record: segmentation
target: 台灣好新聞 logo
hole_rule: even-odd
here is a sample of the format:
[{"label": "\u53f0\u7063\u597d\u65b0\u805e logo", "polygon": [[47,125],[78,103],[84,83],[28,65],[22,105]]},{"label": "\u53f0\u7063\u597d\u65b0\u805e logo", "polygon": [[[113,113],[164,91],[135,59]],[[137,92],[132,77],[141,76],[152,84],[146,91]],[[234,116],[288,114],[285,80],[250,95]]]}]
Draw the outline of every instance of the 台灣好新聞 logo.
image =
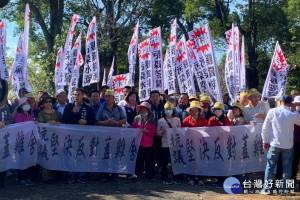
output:
[{"label": "\u53f0\u7063\u597d\u65b0\u805e logo", "polygon": [[240,193],[242,189],[241,190],[241,185],[238,179],[233,177],[230,177],[226,179],[223,184],[223,187],[226,193],[227,192],[229,194],[238,194]]}]

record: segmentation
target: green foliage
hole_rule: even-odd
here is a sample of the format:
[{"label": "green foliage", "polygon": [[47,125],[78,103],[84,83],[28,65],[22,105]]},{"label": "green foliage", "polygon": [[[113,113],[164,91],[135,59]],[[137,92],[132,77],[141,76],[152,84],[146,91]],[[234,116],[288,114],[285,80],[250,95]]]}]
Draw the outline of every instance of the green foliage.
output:
[{"label": "green foliage", "polygon": [[[101,71],[101,84],[104,67],[108,73],[114,55],[116,59],[115,73],[119,74],[128,72],[127,52],[133,29],[138,19],[140,23],[140,35],[139,42],[143,41],[148,35],[150,29],[161,26],[164,46],[163,51],[167,48],[171,23],[176,17],[178,22],[178,39],[184,34],[187,38],[187,33],[193,29],[209,22],[214,42],[215,50],[225,51],[227,45],[225,41],[225,31],[231,28],[231,23],[234,22],[245,36],[246,44],[246,60],[248,68],[253,71],[258,70],[258,74],[251,75],[249,79],[253,79],[258,88],[262,88],[269,68],[276,41],[278,40],[284,52],[288,62],[291,66],[289,74],[287,87],[289,92],[292,88],[300,88],[299,76],[300,50],[299,44],[300,32],[299,24],[300,18],[300,0],[279,0],[273,1],[255,0],[243,1],[239,4],[235,2],[242,1],[184,0],[145,0],[141,1],[135,0],[98,1],[76,0],[55,0],[56,2],[64,1],[64,7],[61,26],[57,25],[51,27],[51,16],[56,16],[58,11],[48,0],[38,0],[32,1],[16,0],[11,2],[0,12],[0,18],[5,18],[18,24],[15,34],[23,33],[25,2],[35,3],[42,19],[46,26],[46,31],[52,36],[47,39],[35,12],[31,9],[29,56],[29,80],[34,91],[42,90],[53,91],[53,82],[56,54],[59,48],[64,45],[71,18],[74,13],[81,15],[75,30],[74,41],[81,30],[82,32],[82,53],[85,58],[85,36],[87,28],[93,16],[97,16],[98,38],[98,43]],[[219,64],[220,78],[223,86],[224,54]],[[136,85],[138,85],[138,59],[136,69]],[[8,58],[10,65],[13,58]],[[92,85],[88,90],[97,86]],[[248,6],[252,3],[252,9]],[[83,69],[82,65],[81,74]]]}]

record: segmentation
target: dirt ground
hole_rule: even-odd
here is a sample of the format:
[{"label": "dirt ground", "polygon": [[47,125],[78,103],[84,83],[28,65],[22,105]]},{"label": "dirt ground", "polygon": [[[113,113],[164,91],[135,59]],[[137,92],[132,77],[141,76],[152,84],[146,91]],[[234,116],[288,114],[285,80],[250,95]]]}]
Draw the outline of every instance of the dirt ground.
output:
[{"label": "dirt ground", "polygon": [[19,199],[25,200],[29,199],[40,200],[62,200],[66,199],[75,200],[82,200],[86,199],[91,200],[114,199],[127,200],[138,200],[143,199],[147,200],[160,199],[191,199],[204,200],[209,199],[237,200],[241,199],[252,200],[258,199],[262,200],[273,199],[300,199],[300,192],[296,189],[296,196],[265,195],[255,194],[247,194],[231,195],[226,193],[223,189],[219,189],[212,185],[208,184],[204,186],[193,186],[187,185],[186,181],[181,182],[179,185],[164,185],[160,180],[156,179],[151,183],[135,183],[135,179],[128,179],[125,177],[121,177],[118,183],[109,181],[105,183],[100,183],[98,174],[91,174],[88,183],[86,184],[75,183],[70,185],[65,184],[62,179],[53,184],[46,184],[40,181],[35,181],[33,186],[22,186],[17,183],[15,174],[14,176],[6,177],[5,187],[0,189],[0,199]]}]

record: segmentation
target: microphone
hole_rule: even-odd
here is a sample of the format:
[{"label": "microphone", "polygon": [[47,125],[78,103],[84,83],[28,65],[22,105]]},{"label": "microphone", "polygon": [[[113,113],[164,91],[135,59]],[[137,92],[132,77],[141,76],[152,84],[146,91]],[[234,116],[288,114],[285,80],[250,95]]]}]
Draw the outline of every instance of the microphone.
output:
[{"label": "microphone", "polygon": [[74,107],[77,107],[77,110],[76,114],[80,113],[79,112],[79,106],[77,102],[74,102]]}]

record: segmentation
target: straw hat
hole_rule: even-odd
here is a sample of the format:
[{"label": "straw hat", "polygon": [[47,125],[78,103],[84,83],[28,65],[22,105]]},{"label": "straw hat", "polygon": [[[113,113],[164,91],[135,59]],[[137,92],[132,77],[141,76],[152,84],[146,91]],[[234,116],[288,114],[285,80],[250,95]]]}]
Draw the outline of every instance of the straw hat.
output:
[{"label": "straw hat", "polygon": [[212,113],[214,110],[214,109],[219,108],[225,112],[224,104],[220,102],[216,102],[212,108],[211,109]]},{"label": "straw hat", "polygon": [[105,96],[110,96],[108,95],[114,96],[114,92],[111,90],[107,89],[105,93]]},{"label": "straw hat", "polygon": [[232,105],[233,109],[234,107],[239,108],[242,112],[243,108],[243,107],[241,103],[237,102]]},{"label": "straw hat", "polygon": [[249,97],[256,94],[262,95],[256,90],[258,89],[253,88],[249,90],[248,95]]},{"label": "straw hat", "polygon": [[201,114],[203,110],[201,106],[200,108],[200,102],[198,101],[193,101],[190,103],[190,107],[185,110],[189,113],[190,113],[190,109],[193,108],[199,108],[201,110]]},{"label": "straw hat", "polygon": [[205,101],[211,101],[211,98],[209,96],[205,95],[201,96],[200,94],[200,102]]},{"label": "straw hat", "polygon": [[164,104],[164,109],[172,109],[173,111],[174,107],[173,104],[168,101]]}]

